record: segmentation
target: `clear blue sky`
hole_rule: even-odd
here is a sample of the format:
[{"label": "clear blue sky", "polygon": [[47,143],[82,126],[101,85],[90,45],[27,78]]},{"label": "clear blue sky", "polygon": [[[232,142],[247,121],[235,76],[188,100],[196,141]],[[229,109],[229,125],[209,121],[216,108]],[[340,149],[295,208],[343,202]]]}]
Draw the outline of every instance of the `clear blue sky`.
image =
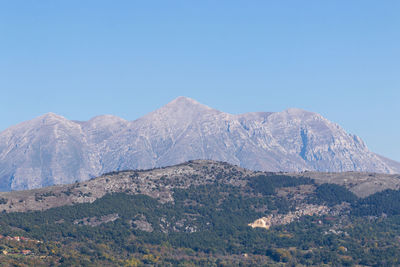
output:
[{"label": "clear blue sky", "polygon": [[255,111],[280,111],[292,106],[317,112],[363,138],[371,150],[400,161],[400,1],[323,1],[319,0],[311,1],[189,1],[147,1],[31,0],[2,0],[0,4],[0,130],[50,111],[71,119],[86,120],[99,114],[113,114],[129,120],[133,120],[181,95],[188,96],[217,109],[232,113]]}]

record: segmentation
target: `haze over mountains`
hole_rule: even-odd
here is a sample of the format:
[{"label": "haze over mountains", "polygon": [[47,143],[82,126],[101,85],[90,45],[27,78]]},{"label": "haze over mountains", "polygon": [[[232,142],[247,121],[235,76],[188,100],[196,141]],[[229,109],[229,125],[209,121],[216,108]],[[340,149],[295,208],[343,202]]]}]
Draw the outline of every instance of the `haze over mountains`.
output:
[{"label": "haze over mountains", "polygon": [[400,173],[400,163],[390,160],[371,152],[359,137],[347,133],[338,125],[329,121],[318,114],[298,109],[290,109],[280,112],[258,112],[235,115],[222,112],[203,105],[189,98],[179,97],[166,105],[134,121],[129,121],[110,115],[99,116],[85,122],[71,121],[61,116],[50,113],[9,128],[0,133],[0,191],[27,189],[86,180],[106,172],[128,169],[145,169],[176,164],[195,159],[210,159],[229,162],[253,170],[276,171],[301,171],[308,170],[328,172],[363,171],[386,173]]}]

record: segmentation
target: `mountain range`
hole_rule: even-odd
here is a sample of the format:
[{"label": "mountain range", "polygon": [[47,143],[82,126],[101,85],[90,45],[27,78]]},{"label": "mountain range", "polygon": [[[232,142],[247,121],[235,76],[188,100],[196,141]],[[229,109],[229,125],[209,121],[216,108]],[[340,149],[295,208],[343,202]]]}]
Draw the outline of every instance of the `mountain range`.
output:
[{"label": "mountain range", "polygon": [[97,116],[87,121],[72,121],[53,113],[49,113],[9,128],[0,133],[0,191],[21,190],[87,180],[106,172],[130,169],[147,169],[172,165],[195,159],[210,159],[232,163],[251,170],[296,172],[303,171],[337,172],[352,171],[387,173],[400,173],[400,163],[391,160],[371,152],[359,137],[348,133],[338,125],[316,113],[293,108],[280,112],[257,112],[235,115],[222,112],[199,103],[187,97],[179,97],[164,106],[134,121],[128,121],[112,115]]}]

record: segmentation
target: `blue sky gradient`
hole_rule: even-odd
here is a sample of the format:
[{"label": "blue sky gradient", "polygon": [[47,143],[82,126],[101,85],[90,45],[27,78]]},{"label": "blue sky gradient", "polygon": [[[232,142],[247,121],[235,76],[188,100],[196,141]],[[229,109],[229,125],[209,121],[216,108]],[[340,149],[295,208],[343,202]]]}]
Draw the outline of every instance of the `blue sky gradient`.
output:
[{"label": "blue sky gradient", "polygon": [[400,1],[234,1],[80,1],[33,1],[6,0],[0,2],[0,130],[50,111],[74,120],[86,120],[99,114],[113,114],[129,120],[133,120],[165,104],[178,96],[188,96],[210,106],[229,113],[242,113],[252,111],[279,111],[292,107],[301,108],[319,113],[361,137],[372,151],[400,161]]}]

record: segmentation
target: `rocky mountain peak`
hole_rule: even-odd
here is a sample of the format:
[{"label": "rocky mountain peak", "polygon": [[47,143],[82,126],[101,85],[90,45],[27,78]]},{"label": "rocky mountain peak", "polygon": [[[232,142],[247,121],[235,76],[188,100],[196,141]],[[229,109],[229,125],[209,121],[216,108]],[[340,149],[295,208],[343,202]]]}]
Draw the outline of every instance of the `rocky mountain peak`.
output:
[{"label": "rocky mountain peak", "polygon": [[195,107],[195,106],[204,108],[208,109],[212,109],[211,108],[203,104],[202,104],[195,100],[191,98],[183,96],[179,96],[170,102],[165,105],[167,107],[173,106],[190,107]]},{"label": "rocky mountain peak", "polygon": [[278,114],[281,116],[283,116],[290,119],[291,118],[296,118],[300,119],[309,118],[323,118],[321,115],[316,113],[305,110],[298,108],[290,108],[280,112],[275,113]]},{"label": "rocky mountain peak", "polygon": [[208,114],[217,114],[221,112],[207,106],[187,97],[182,96],[177,98],[160,108],[153,112],[147,115],[154,116],[168,117],[172,119],[175,118],[183,119],[186,118],[191,118]]},{"label": "rocky mountain peak", "polygon": [[65,121],[69,121],[69,120],[62,116],[54,113],[52,112],[48,112],[50,113],[47,113],[38,117],[32,121],[41,121],[43,124],[57,122]]}]

